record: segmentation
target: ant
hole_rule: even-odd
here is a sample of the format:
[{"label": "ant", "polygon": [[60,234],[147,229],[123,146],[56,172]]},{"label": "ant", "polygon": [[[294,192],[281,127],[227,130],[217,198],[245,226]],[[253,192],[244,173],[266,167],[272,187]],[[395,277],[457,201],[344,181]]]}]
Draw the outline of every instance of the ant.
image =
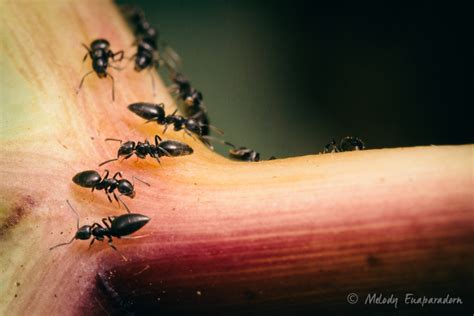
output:
[{"label": "ant", "polygon": [[[104,190],[109,202],[112,202],[110,195],[112,193],[115,200],[118,202],[120,201],[125,207],[128,213],[131,213],[128,207],[120,198],[121,194],[127,196],[133,199],[136,193],[134,189],[134,183],[132,183],[128,180],[122,178],[122,172],[116,172],[112,178],[108,178],[109,172],[108,170],[105,170],[105,174],[101,179],[99,173],[93,170],[88,170],[79,173],[75,175],[72,179],[74,183],[82,187],[88,188],[92,188],[92,191],[97,190]],[[150,186],[149,184],[133,176],[133,180],[137,180],[143,183],[148,186]],[[118,190],[120,197],[113,191]],[[122,179],[116,179],[119,175]]]},{"label": "ant", "polygon": [[95,240],[102,241],[107,237],[109,246],[120,254],[125,261],[128,260],[120,253],[112,242],[112,237],[133,239],[142,237],[144,236],[130,237],[124,237],[137,231],[149,222],[150,218],[144,215],[138,214],[124,214],[117,217],[111,216],[102,219],[103,226],[98,223],[94,223],[91,225],[84,225],[79,228],[79,216],[70,203],[69,200],[66,200],[69,206],[76,216],[77,220],[77,230],[74,237],[69,242],[61,243],[50,248],[51,250],[61,246],[71,244],[75,239],[86,240],[93,238],[89,244],[89,248],[91,247]]},{"label": "ant", "polygon": [[336,142],[333,138],[332,142],[326,145],[323,153],[327,153],[342,152],[348,151],[361,150],[365,149],[365,145],[363,141],[358,138],[349,136],[342,138],[341,140],[338,146]]},{"label": "ant", "polygon": [[148,122],[155,121],[160,125],[164,125],[165,127],[163,133],[165,133],[169,125],[173,125],[175,131],[184,130],[187,135],[192,136],[192,132],[201,138],[207,145],[208,143],[203,132],[204,127],[211,128],[220,134],[224,134],[221,130],[211,125],[203,124],[194,117],[185,118],[180,115],[176,115],[177,109],[170,115],[165,115],[164,104],[140,103],[129,104],[128,109],[142,118],[147,120]]},{"label": "ant", "polygon": [[173,85],[169,88],[170,92],[178,94],[178,96],[187,106],[186,112],[188,116],[194,116],[197,112],[206,111],[205,107],[203,103],[203,96],[201,92],[197,90],[192,87],[190,81],[182,74],[178,72],[174,72],[171,78]]},{"label": "ant", "polygon": [[237,147],[231,143],[226,141],[222,142],[227,145],[232,147],[232,148],[229,152],[229,156],[231,159],[249,162],[256,162],[260,161],[260,154],[254,150],[244,147]]},{"label": "ant", "polygon": [[122,155],[126,159],[130,158],[134,153],[138,158],[145,159],[147,155],[157,159],[158,163],[161,163],[159,157],[165,156],[174,157],[189,155],[193,153],[193,149],[187,144],[172,140],[167,140],[163,141],[158,135],[155,135],[155,144],[151,144],[147,139],[145,142],[140,142],[128,141],[122,144],[122,140],[117,139],[107,138],[106,141],[119,141],[121,145],[117,152],[117,158],[111,159],[103,162],[98,166],[101,166],[107,163],[118,160]]},{"label": "ant", "polygon": [[144,40],[149,43],[156,48],[157,39],[159,34],[157,30],[151,26],[149,22],[146,19],[144,12],[140,8],[136,7],[125,8],[124,12],[127,16],[127,18],[131,25],[134,29],[134,33],[137,38]]},{"label": "ant", "polygon": [[[118,70],[122,70],[120,68],[109,65],[109,58],[114,62],[123,60],[124,54],[123,50],[113,53],[110,49],[110,44],[107,40],[103,39],[95,39],[88,48],[85,44],[82,44],[88,52],[83,58],[83,62],[87,59],[88,55],[92,61],[92,68],[94,69],[86,73],[82,78],[79,86],[76,93],[80,93],[79,92],[82,86],[86,77],[94,72],[96,73],[99,78],[105,78],[108,76],[112,79],[112,100],[116,99],[115,98],[114,89],[114,77],[109,73],[107,71],[108,66]],[[120,56],[117,60],[116,56]]]},{"label": "ant", "polygon": [[[153,94],[154,96],[156,94],[155,83],[151,71],[154,67],[159,68],[162,64],[166,63],[170,68],[174,69],[171,63],[167,63],[159,54],[158,45],[159,32],[154,28],[151,25],[146,19],[142,10],[136,7],[131,7],[133,8],[125,9],[125,13],[129,22],[133,28],[136,39],[134,43],[137,47],[137,52],[129,58],[131,61],[135,57],[135,65],[134,67],[135,71],[140,72],[145,69],[147,69],[151,79]],[[165,46],[165,52],[174,63],[177,57],[173,56],[178,54],[164,44],[161,45]]]},{"label": "ant", "polygon": [[[221,142],[233,148],[229,151],[229,156],[231,159],[248,162],[256,162],[260,161],[260,154],[254,150],[244,147],[237,147],[231,143],[226,141]],[[268,160],[275,160],[276,158],[275,156],[271,156]]]}]

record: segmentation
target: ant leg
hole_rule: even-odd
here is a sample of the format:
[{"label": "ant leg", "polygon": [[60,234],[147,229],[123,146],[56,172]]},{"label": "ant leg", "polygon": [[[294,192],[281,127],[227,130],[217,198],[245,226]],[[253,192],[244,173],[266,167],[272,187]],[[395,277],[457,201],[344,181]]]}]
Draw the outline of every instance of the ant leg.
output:
[{"label": "ant leg", "polygon": [[120,178],[123,178],[122,173],[123,172],[119,171],[117,172],[116,172],[112,178],[115,179],[116,179],[117,176],[120,176]]},{"label": "ant leg", "polygon": [[94,70],[90,70],[92,71],[87,72],[82,78],[80,82],[80,84],[77,90],[76,89],[76,94],[78,94],[79,93],[82,86],[86,77],[94,72]]},{"label": "ant leg", "polygon": [[159,142],[163,141],[162,140],[162,139],[159,135],[155,135],[155,139],[154,137],[155,142],[155,146],[158,146]]},{"label": "ant leg", "polygon": [[149,68],[148,72],[150,76],[152,85],[153,96],[155,97],[156,95],[156,91],[154,79],[153,75],[151,71],[152,68]]},{"label": "ant leg", "polygon": [[102,178],[103,178],[103,180],[107,179],[107,178],[109,174],[109,170],[105,169],[105,170],[104,174]]},{"label": "ant leg", "polygon": [[112,200],[110,196],[108,191],[106,190],[104,190],[105,193],[110,203],[112,203]]},{"label": "ant leg", "polygon": [[96,238],[93,238],[90,243],[88,249],[90,249],[91,248],[93,243],[94,243],[95,239]]},{"label": "ant leg", "polygon": [[195,139],[191,132],[189,130],[185,129],[184,128],[185,135],[187,135],[191,137],[193,139]]},{"label": "ant leg", "polygon": [[210,140],[209,136],[199,136],[199,140],[201,140],[209,149],[214,150],[214,146],[212,146],[212,145],[209,140]]},{"label": "ant leg", "polygon": [[164,135],[167,130],[169,124],[165,123],[164,126],[164,127],[163,133]]},{"label": "ant leg", "polygon": [[123,68],[111,65],[107,65],[110,67],[116,70],[121,71],[125,69],[126,68]]},{"label": "ant leg", "polygon": [[206,126],[210,128],[210,129],[214,131],[220,135],[224,135],[224,131],[223,130],[212,125],[207,125],[203,124],[200,126]]},{"label": "ant leg", "polygon": [[108,220],[111,222],[110,216],[109,218],[104,218],[103,217],[102,222],[109,231],[111,228],[107,221]]},{"label": "ant leg", "polygon": [[[122,50],[120,51],[119,51],[115,53],[114,52],[111,56],[113,61],[116,62],[118,61],[119,63],[124,57],[124,51]],[[115,57],[118,55],[120,55],[120,58],[116,60]]]},{"label": "ant leg", "polygon": [[160,147],[157,148],[167,156],[169,157],[173,157],[172,156],[169,152],[164,149]]},{"label": "ant leg", "polygon": [[205,135],[200,137],[203,142],[207,144],[210,144],[210,141],[216,142],[222,144],[222,145],[226,145],[231,147],[234,149],[237,147],[231,143],[227,141],[222,140],[211,136]]},{"label": "ant leg", "polygon": [[128,261],[126,257],[118,251],[118,250],[112,242],[112,238],[109,237],[108,245],[120,255],[124,261]]},{"label": "ant leg", "polygon": [[114,82],[115,82],[114,78],[110,73],[106,72],[107,75],[110,76],[110,77],[112,81],[112,99],[114,102],[115,98],[115,93]]},{"label": "ant leg", "polygon": [[88,52],[83,58],[82,62],[84,62],[89,54],[91,54],[91,50],[89,48],[86,44],[82,43],[82,45]]},{"label": "ant leg", "polygon": [[139,239],[147,237],[153,234],[154,233],[149,233],[147,234],[135,236],[123,236],[119,238],[123,239]]}]

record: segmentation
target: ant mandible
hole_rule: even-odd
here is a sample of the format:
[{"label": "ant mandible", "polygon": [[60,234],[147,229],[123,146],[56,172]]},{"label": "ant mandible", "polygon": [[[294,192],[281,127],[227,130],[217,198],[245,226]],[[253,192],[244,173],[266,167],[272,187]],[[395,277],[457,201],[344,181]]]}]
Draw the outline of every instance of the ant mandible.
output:
[{"label": "ant mandible", "polygon": [[140,142],[129,141],[122,143],[122,140],[110,138],[107,138],[106,141],[119,141],[121,145],[117,152],[117,157],[103,162],[98,166],[101,166],[107,163],[118,160],[122,155],[126,159],[130,158],[134,154],[141,159],[145,159],[147,155],[156,159],[161,164],[159,157],[166,156],[171,157],[175,157],[189,155],[193,153],[193,149],[188,145],[184,143],[172,140],[167,140],[163,141],[158,135],[155,135],[155,144],[151,144],[147,139],[145,142]]},{"label": "ant mandible", "polygon": [[[108,64],[110,58],[114,62],[123,60],[124,54],[123,50],[113,53],[110,49],[110,44],[107,40],[103,39],[95,39],[90,45],[90,47],[84,44],[82,44],[84,48],[88,51],[84,57],[83,62],[87,59],[88,55],[92,61],[92,68],[94,69],[86,73],[82,78],[79,86],[76,93],[80,93],[79,92],[82,86],[86,77],[94,72],[96,73],[99,78],[105,78],[108,76],[112,79],[112,100],[116,99],[115,98],[114,87],[114,78],[107,70],[108,66],[118,70],[122,70],[119,68]],[[115,57],[119,55],[120,56],[117,60]]]},{"label": "ant mandible", "polygon": [[[113,194],[114,199],[118,202],[121,202],[125,207],[128,213],[131,213],[128,207],[120,197],[122,195],[124,195],[134,199],[136,193],[134,189],[134,183],[133,183],[135,179],[143,183],[148,186],[150,186],[149,184],[133,176],[132,179],[133,182],[122,178],[122,172],[116,172],[112,178],[108,178],[109,172],[108,170],[105,170],[105,174],[101,179],[99,173],[94,170],[88,170],[79,173],[75,175],[72,179],[74,183],[82,187],[88,188],[92,188],[92,191],[97,190],[104,190],[109,202],[113,202],[109,194]],[[117,190],[121,194],[118,196],[114,191]],[[117,179],[118,176],[123,179]]]},{"label": "ant mandible", "polygon": [[68,199],[66,201],[70,208],[76,216],[77,220],[77,230],[74,237],[69,242],[61,243],[49,248],[51,250],[61,246],[71,244],[75,239],[86,240],[93,238],[89,244],[89,248],[91,247],[95,240],[102,241],[107,237],[109,246],[120,254],[125,261],[127,260],[118,250],[112,242],[112,237],[133,239],[142,237],[144,236],[130,237],[123,237],[134,233],[140,229],[150,221],[150,218],[141,214],[124,214],[117,217],[111,216],[102,219],[103,226],[98,223],[94,223],[91,225],[87,225],[79,226],[79,214],[74,209]]}]

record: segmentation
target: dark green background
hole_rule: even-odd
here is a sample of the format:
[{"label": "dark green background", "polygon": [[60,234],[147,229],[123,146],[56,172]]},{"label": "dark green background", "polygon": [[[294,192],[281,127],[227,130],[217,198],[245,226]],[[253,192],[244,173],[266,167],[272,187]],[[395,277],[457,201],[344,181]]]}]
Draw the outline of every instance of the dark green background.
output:
[{"label": "dark green background", "polygon": [[441,144],[473,143],[472,122],[472,101],[468,101],[467,92],[472,95],[472,72],[468,76],[467,63],[473,57],[469,52],[472,35],[468,34],[467,21],[462,18],[463,8],[417,3],[342,2],[318,3],[299,1],[188,1],[130,1],[118,3],[136,4],[143,8],[149,21],[160,30],[161,38],[170,44],[183,58],[182,71],[189,77],[196,88],[202,91],[212,124],[224,130],[226,139],[236,144],[253,148],[261,152],[263,159],[273,155],[280,157],[317,153],[332,139],[350,135],[361,137],[369,148]]}]

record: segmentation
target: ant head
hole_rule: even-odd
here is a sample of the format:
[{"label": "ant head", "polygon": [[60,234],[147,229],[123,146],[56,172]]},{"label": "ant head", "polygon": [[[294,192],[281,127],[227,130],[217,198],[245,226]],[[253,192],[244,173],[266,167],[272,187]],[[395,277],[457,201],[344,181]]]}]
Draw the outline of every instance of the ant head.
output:
[{"label": "ant head", "polygon": [[97,39],[90,43],[91,50],[95,51],[96,50],[107,50],[110,48],[110,44],[107,40],[103,39]]},{"label": "ant head", "polygon": [[151,55],[145,52],[144,53],[136,55],[135,62],[134,70],[138,72],[139,72],[145,69],[151,65],[153,60]]},{"label": "ant head", "polygon": [[194,119],[192,118],[190,118],[186,120],[186,129],[198,135],[200,135],[202,134],[202,130],[200,124]]},{"label": "ant head", "polygon": [[74,237],[68,242],[58,244],[50,248],[50,250],[54,249],[58,247],[70,244],[76,239],[80,239],[85,240],[90,238],[91,234],[91,227],[86,225],[86,226],[79,227],[79,215],[74,209],[70,203],[69,200],[65,200],[73,213],[75,214],[77,221],[76,226],[77,224],[77,231]]},{"label": "ant head", "polygon": [[125,179],[120,179],[118,185],[118,191],[122,194],[127,196],[131,198],[133,198],[135,197],[135,193],[133,185],[131,182]]},{"label": "ant head", "polygon": [[75,235],[75,239],[86,240],[88,240],[91,236],[92,234],[90,225],[84,225],[78,229]]},{"label": "ant head", "polygon": [[132,153],[136,145],[134,141],[128,141],[124,143],[120,146],[120,147],[117,154],[119,156],[124,156],[128,155]]}]

